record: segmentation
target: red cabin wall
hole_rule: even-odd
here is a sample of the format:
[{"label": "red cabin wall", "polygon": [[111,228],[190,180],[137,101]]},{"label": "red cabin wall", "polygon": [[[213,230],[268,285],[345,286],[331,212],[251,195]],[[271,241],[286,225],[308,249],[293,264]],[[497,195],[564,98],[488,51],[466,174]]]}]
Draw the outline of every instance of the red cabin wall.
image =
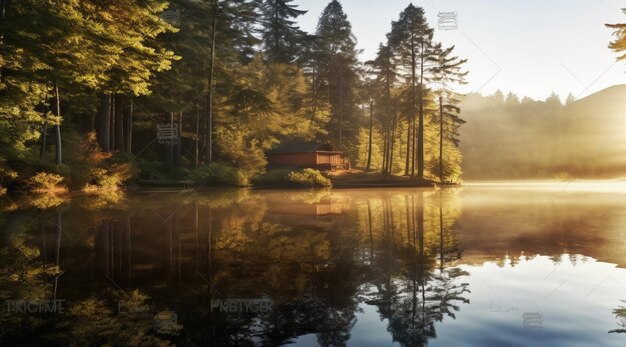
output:
[{"label": "red cabin wall", "polygon": [[288,153],[290,154],[272,154],[268,155],[268,164],[272,166],[304,167],[315,167],[317,163],[317,158],[316,153],[304,153],[300,154],[296,153],[294,154]]},{"label": "red cabin wall", "polygon": [[315,168],[321,170],[331,170],[344,165],[343,155],[339,153],[291,153],[287,154],[268,154],[267,158],[269,166],[280,167],[304,167]]}]

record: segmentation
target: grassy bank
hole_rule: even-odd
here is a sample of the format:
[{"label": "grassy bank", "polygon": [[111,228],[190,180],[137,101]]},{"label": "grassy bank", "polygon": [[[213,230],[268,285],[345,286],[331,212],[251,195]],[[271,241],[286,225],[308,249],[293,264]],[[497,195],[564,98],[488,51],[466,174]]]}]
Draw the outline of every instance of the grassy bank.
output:
[{"label": "grassy bank", "polygon": [[352,172],[343,174],[331,175],[330,179],[334,188],[383,188],[387,187],[392,188],[398,188],[405,187],[409,188],[416,187],[435,187],[435,182],[430,180],[424,179],[413,178],[405,176],[389,175],[382,175],[377,172]]}]

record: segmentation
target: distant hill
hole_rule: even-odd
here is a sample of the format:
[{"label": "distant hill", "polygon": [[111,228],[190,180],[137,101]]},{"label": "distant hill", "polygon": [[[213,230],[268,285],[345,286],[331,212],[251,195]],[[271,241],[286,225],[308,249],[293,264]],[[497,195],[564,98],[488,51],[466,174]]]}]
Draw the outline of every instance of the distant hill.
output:
[{"label": "distant hill", "polygon": [[626,84],[622,84],[609,87],[586,97],[578,100],[572,104],[598,103],[599,102],[616,106],[617,107],[622,107],[626,106]]},{"label": "distant hill", "polygon": [[609,178],[626,176],[626,85],[617,85],[565,105],[553,97],[545,101],[520,101],[515,97],[505,97],[501,94],[486,97],[476,94],[467,95],[463,102],[463,118],[469,122],[461,130],[461,147],[464,157],[464,179],[513,179],[536,178]]}]

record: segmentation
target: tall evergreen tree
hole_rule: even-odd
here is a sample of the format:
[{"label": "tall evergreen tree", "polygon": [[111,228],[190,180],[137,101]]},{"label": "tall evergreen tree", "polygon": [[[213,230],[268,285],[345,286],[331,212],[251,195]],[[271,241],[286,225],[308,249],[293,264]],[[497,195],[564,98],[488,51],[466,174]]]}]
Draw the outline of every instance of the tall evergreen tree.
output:
[{"label": "tall evergreen tree", "polygon": [[[424,80],[425,64],[432,52],[431,47],[433,34],[433,30],[428,26],[423,9],[410,4],[400,15],[399,20],[392,23],[392,30],[388,36],[390,44],[397,53],[408,71],[411,91],[411,108],[410,123],[407,134],[407,161],[404,174],[413,176],[415,172],[415,164],[417,160],[417,174],[419,178],[423,178],[424,168]],[[419,75],[419,89],[418,86],[418,73]]]},{"label": "tall evergreen tree", "polygon": [[328,99],[332,109],[332,117],[329,126],[329,132],[340,148],[344,147],[346,139],[354,139],[356,135],[356,128],[347,128],[353,115],[355,92],[355,86],[357,79],[356,67],[357,59],[356,40],[352,32],[352,27],[338,0],[332,0],[322,13],[317,28],[316,52],[319,76],[316,81],[316,89],[327,91]]},{"label": "tall evergreen tree", "polygon": [[432,60],[434,64],[431,68],[432,74],[431,81],[439,85],[438,95],[439,109],[438,117],[439,125],[439,171],[438,175],[442,183],[445,182],[444,169],[444,140],[451,142],[457,148],[459,144],[459,127],[466,122],[459,117],[460,111],[459,105],[460,101],[457,95],[451,88],[453,84],[466,84],[465,79],[468,73],[461,71],[463,65],[468,61],[452,55],[455,46],[443,49],[439,43],[436,48],[437,56]]},{"label": "tall evergreen tree", "polygon": [[[621,54],[617,59],[619,61],[626,60],[626,23],[619,23],[617,24],[606,24],[606,26],[615,30],[614,32],[615,40],[609,44],[609,48],[615,51],[616,53]],[[626,8],[621,10],[626,14]]]},{"label": "tall evergreen tree", "polygon": [[379,109],[383,110],[381,122],[383,126],[383,136],[384,140],[383,149],[383,157],[382,174],[391,174],[393,163],[393,156],[392,156],[395,139],[396,118],[393,93],[397,78],[396,63],[393,52],[389,45],[380,44],[376,58],[372,61],[365,63],[371,67],[375,76],[375,80],[372,87],[374,95],[378,102]]},{"label": "tall evergreen tree", "polygon": [[222,126],[226,126],[234,122],[223,111],[220,115],[222,107],[231,110],[235,108],[237,104],[246,104],[252,100],[263,100],[262,91],[254,89],[242,82],[240,75],[242,66],[252,61],[255,55],[255,48],[259,43],[257,36],[258,5],[256,1],[248,0],[239,0],[223,1],[214,0],[211,25],[211,48],[208,63],[206,118],[207,124],[205,138],[205,163],[209,164],[213,162],[214,150],[221,145],[214,146],[214,141],[219,141],[218,136]]},{"label": "tall evergreen tree", "polygon": [[94,8],[102,16],[95,17],[93,25],[101,29],[94,40],[107,42],[107,58],[112,61],[110,68],[106,71],[102,85],[98,89],[101,94],[101,102],[97,130],[99,143],[103,150],[108,151],[119,150],[128,152],[126,137],[130,137],[132,133],[132,113],[124,114],[125,104],[124,95],[131,96],[140,96],[150,94],[153,80],[156,72],[167,70],[171,68],[171,62],[177,58],[172,51],[159,46],[155,41],[158,36],[169,31],[175,31],[174,27],[158,16],[168,6],[167,2],[160,0],[154,0],[138,2],[130,0],[125,0],[112,3],[95,3]]},{"label": "tall evergreen tree", "polygon": [[293,0],[263,0],[260,7],[262,15],[262,34],[265,57],[269,62],[290,63],[296,60],[302,50],[301,43],[306,34],[295,25],[295,19],[307,13],[308,11],[298,10],[296,5],[292,5]]}]

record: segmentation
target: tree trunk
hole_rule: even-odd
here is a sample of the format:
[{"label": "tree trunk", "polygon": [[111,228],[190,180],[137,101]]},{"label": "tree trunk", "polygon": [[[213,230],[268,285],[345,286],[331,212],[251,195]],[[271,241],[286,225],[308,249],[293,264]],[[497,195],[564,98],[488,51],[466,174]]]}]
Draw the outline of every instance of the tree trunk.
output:
[{"label": "tree trunk", "polygon": [[366,111],[366,104],[363,104],[362,107],[362,127],[364,128],[366,125],[367,118]]},{"label": "tree trunk", "polygon": [[174,270],[174,261],[173,244],[174,238],[173,240],[174,232],[174,223],[173,218],[170,217],[167,224],[168,224],[168,252],[169,272],[169,276],[170,280],[173,276]]},{"label": "tree trunk", "polygon": [[417,117],[413,116],[413,120],[411,128],[412,130],[412,142],[411,163],[411,177],[415,176],[416,153],[416,149],[417,149],[416,145],[417,139],[416,141],[417,135],[416,122],[416,118]]},{"label": "tree trunk", "polygon": [[369,133],[369,140],[368,153],[367,166],[366,171],[370,171],[371,167],[372,149],[372,145],[373,125],[373,102],[371,102],[370,105],[370,112]]},{"label": "tree trunk", "polygon": [[91,112],[90,115],[90,130],[91,132],[95,132],[97,131],[96,124],[96,114],[93,112]]},{"label": "tree trunk", "polygon": [[278,56],[278,52],[280,51],[279,46],[280,48],[279,19],[279,5],[278,1],[275,1],[274,4],[274,47],[274,52],[275,56],[271,58],[276,60],[280,60]]},{"label": "tree trunk", "polygon": [[[172,168],[174,165],[174,159],[175,161],[174,154],[174,144],[175,138],[171,137],[169,144],[168,155],[168,162]],[[169,115],[169,119],[171,134],[174,134],[174,113],[170,111]]]},{"label": "tree trunk", "polygon": [[219,0],[214,0],[214,5],[212,23],[211,53],[209,65],[208,80],[207,114],[207,131],[208,141],[205,158],[206,162],[210,165],[213,161],[213,99],[214,89],[213,91],[215,62],[216,52],[215,53],[216,46],[218,10],[219,10]]},{"label": "tree trunk", "polygon": [[410,119],[407,119],[407,135],[406,154],[405,171],[404,176],[409,176],[411,152],[411,123]]},{"label": "tree trunk", "polygon": [[339,79],[338,102],[339,122],[338,127],[339,125],[339,148],[343,150],[343,85],[342,72],[340,69],[339,74]]},{"label": "tree trunk", "polygon": [[196,116],[195,121],[196,119],[195,140],[195,151],[194,155],[195,161],[195,167],[199,167],[199,152],[200,122],[199,111],[199,107],[196,103]]},{"label": "tree trunk", "polygon": [[[59,165],[62,163],[62,149],[60,125],[61,120],[59,120],[55,126],[55,154],[56,164]],[[55,84],[56,111],[56,116],[60,118],[61,117],[60,98],[58,84]]]},{"label": "tree trunk", "polygon": [[110,123],[109,128],[110,131],[109,136],[109,147],[110,151],[115,151],[115,113],[116,107],[114,95],[112,92],[109,96],[111,106],[109,118]]},{"label": "tree trunk", "polygon": [[382,175],[386,174],[387,169],[388,151],[388,146],[389,128],[388,123],[387,125],[383,130],[383,155],[381,169],[381,173]]},{"label": "tree trunk", "polygon": [[443,98],[441,95],[439,98],[440,118],[439,147],[439,176],[442,184],[445,181],[443,175],[443,134],[444,128],[443,130],[444,122],[443,102]]},{"label": "tree trunk", "polygon": [[114,93],[115,105],[115,110],[114,114],[115,120],[115,149],[121,151],[126,151],[124,137],[124,96],[119,93]]},{"label": "tree trunk", "polygon": [[44,156],[47,144],[47,125],[48,124],[44,123],[41,128],[40,141],[40,145],[39,160],[42,161]]},{"label": "tree trunk", "polygon": [[411,109],[412,129],[413,133],[412,138],[412,143],[413,143],[411,155],[411,177],[414,177],[415,173],[415,164],[416,156],[415,155],[416,143],[415,114],[416,100],[415,90],[416,86],[416,57],[415,50],[416,46],[415,42],[415,38],[412,34],[411,41],[411,73],[412,71],[411,80],[411,99],[412,97],[411,105]]},{"label": "tree trunk", "polygon": [[391,63],[389,60],[386,62],[390,64],[386,70],[386,116],[387,122],[386,141],[386,145],[384,159],[384,166],[383,173],[388,175],[391,174],[392,161],[391,160],[393,148],[393,137],[392,133],[394,120],[391,110]]},{"label": "tree trunk", "polygon": [[394,110],[392,121],[392,125],[390,137],[390,148],[389,161],[388,170],[389,174],[393,174],[394,154],[394,150],[395,136],[397,124],[397,116]]},{"label": "tree trunk", "polygon": [[110,106],[110,98],[108,94],[100,94],[100,104],[98,121],[97,132],[97,139],[99,144],[101,148],[104,152],[110,152]]},{"label": "tree trunk", "polygon": [[182,138],[183,115],[183,111],[179,112],[178,123],[178,141],[176,146],[175,161],[175,166],[180,166],[181,162],[182,154],[182,147],[183,143],[182,142]]},{"label": "tree trunk", "polygon": [[424,94],[424,82],[423,84],[424,76],[424,41],[422,38],[421,48],[420,71],[420,96],[419,94],[420,102],[419,118],[418,139],[418,151],[417,155],[418,167],[418,177],[423,180],[424,174]]},{"label": "tree trunk", "polygon": [[396,138],[397,116],[394,111],[393,118],[391,125],[391,133],[389,136],[389,164],[387,168],[387,171],[388,169],[390,176],[393,172],[393,146],[395,142]]},{"label": "tree trunk", "polygon": [[127,111],[124,116],[124,131],[125,149],[127,153],[132,154],[132,141],[133,123],[134,101],[131,95],[129,104],[126,110]]},{"label": "tree trunk", "polygon": [[47,252],[46,233],[44,223],[42,217],[42,212],[37,219],[38,219],[39,229],[41,234],[42,240],[42,255],[43,259],[42,260],[44,269],[46,268],[47,262]]}]

